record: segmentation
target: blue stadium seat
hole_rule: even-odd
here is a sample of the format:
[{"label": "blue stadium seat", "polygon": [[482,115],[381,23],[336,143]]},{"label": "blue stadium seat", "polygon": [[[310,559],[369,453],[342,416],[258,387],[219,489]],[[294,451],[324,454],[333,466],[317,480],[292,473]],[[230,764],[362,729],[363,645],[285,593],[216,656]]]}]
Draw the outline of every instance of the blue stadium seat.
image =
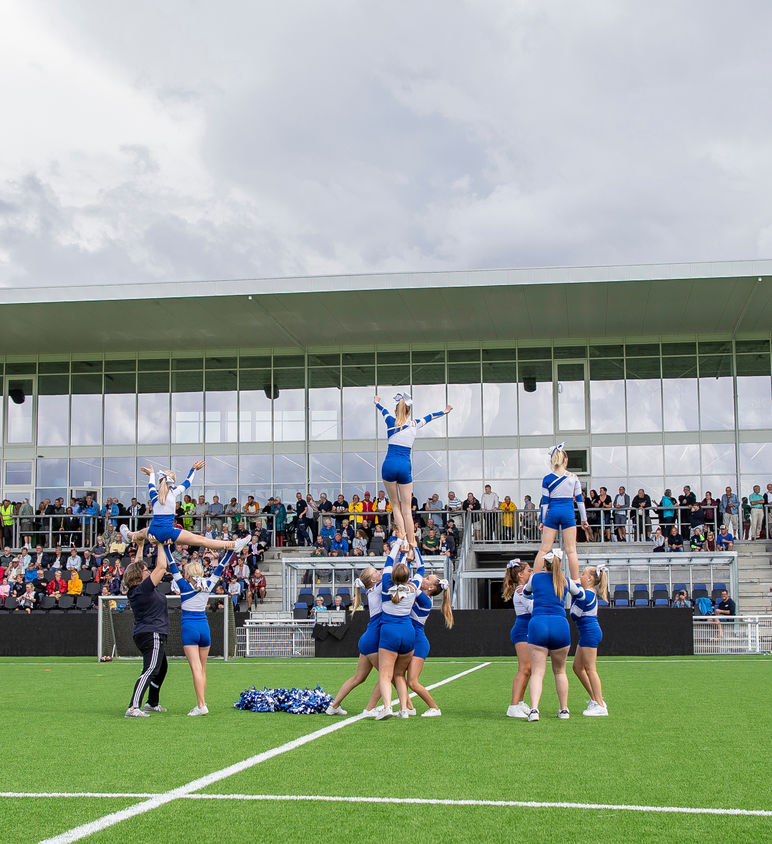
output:
[{"label": "blue stadium seat", "polygon": [[658,597],[654,599],[654,607],[668,607],[670,604],[669,600],[665,597]]},{"label": "blue stadium seat", "polygon": [[306,607],[313,605],[314,601],[314,596],[312,591],[305,589],[301,589],[298,595],[298,602],[303,602]]},{"label": "blue stadium seat", "polygon": [[644,598],[636,598],[634,601],[634,607],[648,607],[649,603],[648,599]]},{"label": "blue stadium seat", "polygon": [[597,602],[599,607],[606,607],[610,606],[609,602],[600,597],[598,597]]},{"label": "blue stadium seat", "polygon": [[293,618],[296,620],[304,620],[308,618],[308,606],[305,602],[299,601],[294,604],[293,611]]}]

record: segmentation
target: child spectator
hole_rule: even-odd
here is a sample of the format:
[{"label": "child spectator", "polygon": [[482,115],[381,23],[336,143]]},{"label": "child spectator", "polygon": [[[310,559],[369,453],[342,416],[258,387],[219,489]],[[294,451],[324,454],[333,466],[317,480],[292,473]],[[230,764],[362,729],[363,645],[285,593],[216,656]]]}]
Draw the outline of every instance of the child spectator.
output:
[{"label": "child spectator", "polygon": [[11,589],[9,582],[7,577],[3,577],[0,586],[0,604],[4,605],[6,600],[10,593]]},{"label": "child spectator", "polygon": [[659,527],[657,527],[653,538],[653,552],[662,552],[666,551],[666,539],[662,533],[662,529]]}]

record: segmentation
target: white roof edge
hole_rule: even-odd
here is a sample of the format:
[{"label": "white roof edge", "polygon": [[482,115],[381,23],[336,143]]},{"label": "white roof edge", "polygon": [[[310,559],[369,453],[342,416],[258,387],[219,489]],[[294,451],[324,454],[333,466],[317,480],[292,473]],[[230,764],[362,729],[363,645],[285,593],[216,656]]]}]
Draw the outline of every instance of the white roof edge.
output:
[{"label": "white roof edge", "polygon": [[338,292],[353,291],[417,289],[431,287],[436,289],[437,276],[445,276],[444,286],[449,288],[473,286],[515,286],[689,279],[772,276],[772,258],[751,260],[596,266],[515,268],[305,276],[269,278],[125,283],[90,285],[60,285],[29,287],[0,287],[0,304],[39,304],[78,301],[123,301],[145,295],[149,300],[217,296],[264,295],[308,292],[308,282],[312,279],[322,284],[321,288]]}]

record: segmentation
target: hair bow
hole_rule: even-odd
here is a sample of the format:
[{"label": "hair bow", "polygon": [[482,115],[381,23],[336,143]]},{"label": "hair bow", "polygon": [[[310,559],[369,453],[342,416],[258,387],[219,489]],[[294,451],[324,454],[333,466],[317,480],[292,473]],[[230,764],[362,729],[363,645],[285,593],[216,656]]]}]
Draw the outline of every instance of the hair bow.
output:
[{"label": "hair bow", "polygon": [[412,397],[407,393],[398,392],[393,398],[396,405],[402,400],[404,401],[407,407],[411,407],[413,403]]},{"label": "hair bow", "polygon": [[157,473],[157,478],[158,476],[159,481],[164,478],[165,478],[169,477],[167,472],[163,470],[159,470]]},{"label": "hair bow", "polygon": [[445,579],[440,579],[439,583],[441,590],[445,591],[448,590],[450,585],[449,581]]},{"label": "hair bow", "polygon": [[563,557],[563,552],[560,548],[556,548],[544,554],[544,560],[550,560],[557,559],[562,561]]},{"label": "hair bow", "polygon": [[509,560],[507,564],[507,569],[514,568],[519,566],[521,562],[520,558],[516,558]]},{"label": "hair bow", "polygon": [[608,572],[609,570],[607,565],[605,564],[600,564],[595,567],[596,573],[599,577],[603,572]]},{"label": "hair bow", "polygon": [[358,588],[363,589],[365,588],[364,583],[359,579],[361,578],[356,578],[354,584],[354,586]]},{"label": "hair bow", "polygon": [[555,451],[559,450],[564,451],[566,443],[562,442],[551,447],[548,451],[549,456],[551,457]]}]

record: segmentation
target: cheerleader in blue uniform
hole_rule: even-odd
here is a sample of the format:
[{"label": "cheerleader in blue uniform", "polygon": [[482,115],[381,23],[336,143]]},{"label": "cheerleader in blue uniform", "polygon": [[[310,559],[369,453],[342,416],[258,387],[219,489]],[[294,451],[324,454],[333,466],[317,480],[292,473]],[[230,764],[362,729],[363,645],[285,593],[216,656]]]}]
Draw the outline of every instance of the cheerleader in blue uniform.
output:
[{"label": "cheerleader in blue uniform", "polygon": [[544,556],[545,571],[533,573],[523,590],[523,597],[533,599],[532,615],[528,628],[528,641],[531,665],[530,690],[531,709],[528,717],[529,721],[539,721],[539,707],[548,654],[551,660],[559,703],[558,719],[569,719],[568,698],[569,685],[566,670],[566,661],[571,640],[569,624],[566,615],[564,604],[568,593],[579,595],[584,591],[571,580],[566,581],[562,568],[562,553],[558,548],[547,552]]},{"label": "cheerleader in blue uniform", "polygon": [[561,443],[548,450],[553,471],[544,477],[540,507],[540,521],[539,528],[542,532],[542,542],[534,564],[534,572],[541,571],[544,556],[552,547],[556,540],[558,530],[562,528],[562,541],[568,557],[570,576],[572,580],[579,580],[579,563],[576,548],[576,519],[574,509],[574,500],[578,508],[583,529],[589,529],[580,482],[576,475],[567,471],[568,456],[565,450],[565,443]]},{"label": "cheerleader in blue uniform", "polygon": [[433,412],[418,420],[410,419],[412,400],[409,394],[399,392],[393,397],[396,405],[393,417],[382,404],[379,396],[375,396],[374,403],[384,417],[387,427],[388,447],[386,456],[382,466],[382,476],[400,538],[410,546],[409,560],[414,559],[416,545],[411,505],[413,490],[411,452],[418,430],[432,420],[447,415],[453,408],[448,404],[444,411]]},{"label": "cheerleader in blue uniform", "polygon": [[602,694],[601,682],[596,668],[597,650],[602,638],[602,633],[598,620],[598,595],[608,601],[607,582],[607,567],[603,565],[586,567],[583,571],[579,581],[584,593],[572,597],[570,613],[576,624],[579,634],[578,644],[573,663],[573,670],[590,696],[587,707],[582,714],[590,717],[608,716],[608,710]]},{"label": "cheerleader in blue uniform", "polygon": [[206,614],[208,598],[213,592],[234,553],[231,549],[225,553],[209,577],[204,579],[202,564],[195,562],[186,564],[184,578],[172,555],[171,547],[167,544],[162,546],[167,559],[169,569],[180,591],[181,607],[181,637],[184,652],[191,669],[197,704],[187,715],[192,716],[200,716],[209,714],[205,700],[206,684],[206,664],[211,645],[211,634]]},{"label": "cheerleader in blue uniform", "polygon": [[214,550],[233,550],[237,554],[251,541],[249,535],[236,540],[221,540],[209,538],[175,527],[175,521],[178,496],[184,493],[190,487],[196,472],[205,466],[205,462],[201,460],[194,463],[185,480],[176,486],[176,478],[173,472],[158,471],[158,484],[156,488],[156,476],[153,466],[141,467],[140,471],[149,476],[148,485],[149,496],[153,511],[151,522],[147,528],[133,532],[129,531],[125,524],[121,524],[120,529],[121,536],[127,544],[147,540],[153,543],[164,544],[170,541],[176,544],[204,547]]},{"label": "cheerleader in blue uniform", "polygon": [[508,562],[501,597],[506,601],[512,600],[516,615],[516,620],[511,630],[510,637],[516,651],[518,669],[513,681],[511,703],[506,712],[508,717],[527,719],[531,709],[524,701],[524,695],[531,673],[530,653],[528,643],[528,629],[534,600],[523,595],[523,590],[532,572],[530,565],[517,558]]}]

